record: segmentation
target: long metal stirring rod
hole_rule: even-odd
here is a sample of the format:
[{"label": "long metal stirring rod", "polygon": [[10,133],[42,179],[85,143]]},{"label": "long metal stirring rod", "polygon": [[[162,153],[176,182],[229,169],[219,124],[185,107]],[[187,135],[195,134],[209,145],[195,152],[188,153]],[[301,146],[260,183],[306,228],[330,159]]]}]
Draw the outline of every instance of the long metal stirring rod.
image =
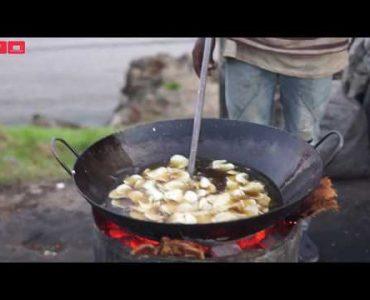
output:
[{"label": "long metal stirring rod", "polygon": [[195,114],[193,126],[193,132],[192,136],[190,152],[188,169],[189,175],[193,176],[195,170],[195,166],[198,146],[199,137],[203,110],[205,97],[206,83],[207,79],[208,67],[210,59],[212,38],[206,38],[205,43],[201,68],[200,78],[200,82],[197,95],[197,100],[195,110]]}]

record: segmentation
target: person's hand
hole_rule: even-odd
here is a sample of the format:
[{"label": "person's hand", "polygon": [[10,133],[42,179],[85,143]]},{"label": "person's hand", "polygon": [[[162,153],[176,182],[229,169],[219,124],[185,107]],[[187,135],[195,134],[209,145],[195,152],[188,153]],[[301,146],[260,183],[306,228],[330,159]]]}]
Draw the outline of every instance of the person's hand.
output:
[{"label": "person's hand", "polygon": [[[193,64],[194,69],[198,77],[200,76],[201,67],[202,63],[204,48],[205,42],[205,38],[198,38],[196,41],[192,52]],[[212,70],[216,68],[216,64],[213,58],[213,54],[215,46],[215,38],[212,38],[211,49],[210,61],[208,70]]]}]

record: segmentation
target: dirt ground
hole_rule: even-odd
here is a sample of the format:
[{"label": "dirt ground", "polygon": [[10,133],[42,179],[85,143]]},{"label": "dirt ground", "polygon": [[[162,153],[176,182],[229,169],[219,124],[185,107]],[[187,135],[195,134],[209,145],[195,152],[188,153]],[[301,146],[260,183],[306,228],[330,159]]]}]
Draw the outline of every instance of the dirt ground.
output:
[{"label": "dirt ground", "polygon": [[49,183],[18,185],[0,187],[0,245],[0,261],[7,262],[43,262],[54,261],[84,262],[93,260],[93,254],[91,245],[92,229],[92,219],[90,213],[90,206],[80,196],[71,182],[65,182],[65,188],[57,189],[57,183]]},{"label": "dirt ground", "polygon": [[[94,261],[92,246],[93,222],[90,211],[90,207],[84,199],[79,195],[71,181],[57,183],[25,184],[0,187],[0,262],[90,262]],[[370,191],[368,187],[370,183],[370,179],[336,181],[334,184],[340,196],[341,211],[337,213],[325,213],[314,219],[310,228],[310,235],[320,249],[320,261],[329,262],[337,261],[356,262],[370,261]]]}]

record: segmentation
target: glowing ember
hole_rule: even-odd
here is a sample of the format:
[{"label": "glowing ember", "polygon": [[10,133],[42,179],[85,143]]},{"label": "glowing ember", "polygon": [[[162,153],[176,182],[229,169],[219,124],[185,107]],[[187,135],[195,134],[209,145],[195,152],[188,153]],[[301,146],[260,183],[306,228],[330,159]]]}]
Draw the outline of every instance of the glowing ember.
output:
[{"label": "glowing ember", "polygon": [[254,235],[243,238],[237,241],[237,243],[241,249],[249,249],[257,247],[261,244],[259,244],[266,236],[266,230],[262,230],[262,231],[255,233]]},{"label": "glowing ember", "polygon": [[[109,237],[120,241],[124,246],[134,250],[138,249],[138,247],[144,247],[150,245],[156,247],[160,246],[161,242],[159,241],[148,239],[132,233],[122,228],[101,214],[94,210],[93,211],[95,221],[99,229]],[[268,248],[264,242],[269,235],[276,233],[281,236],[286,236],[297,222],[290,221],[282,221],[271,227],[236,241],[236,243],[242,250],[255,249],[264,249]],[[188,241],[192,245],[198,247],[199,249],[203,249],[205,255],[207,256],[211,255],[210,247],[201,244]],[[178,240],[172,240],[175,242]]]},{"label": "glowing ember", "polygon": [[123,229],[119,226],[94,210],[93,209],[93,214],[97,225],[100,230],[104,232],[107,236],[114,239],[118,239],[123,245],[132,249],[135,249],[141,245],[148,244],[155,246],[159,246],[159,242],[154,240],[148,239],[131,233]]}]

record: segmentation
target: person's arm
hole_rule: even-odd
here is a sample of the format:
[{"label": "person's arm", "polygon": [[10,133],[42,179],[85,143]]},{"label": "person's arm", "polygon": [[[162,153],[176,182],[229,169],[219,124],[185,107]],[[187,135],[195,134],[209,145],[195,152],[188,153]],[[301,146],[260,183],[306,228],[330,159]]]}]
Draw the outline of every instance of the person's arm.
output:
[{"label": "person's arm", "polygon": [[[198,38],[195,43],[192,53],[193,61],[193,66],[196,73],[199,78],[200,74],[200,73],[203,55],[205,40],[204,38]],[[216,68],[216,64],[213,58],[213,54],[215,46],[215,38],[212,38],[212,42],[211,53],[210,61],[209,70],[211,70]]]}]

